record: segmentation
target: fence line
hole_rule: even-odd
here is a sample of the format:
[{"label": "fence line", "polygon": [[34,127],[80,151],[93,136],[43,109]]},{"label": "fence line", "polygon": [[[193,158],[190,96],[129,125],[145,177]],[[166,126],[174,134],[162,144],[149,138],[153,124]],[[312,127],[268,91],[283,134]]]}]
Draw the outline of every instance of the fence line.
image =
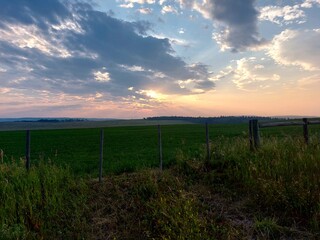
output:
[{"label": "fence line", "polygon": [[320,120],[310,120],[306,118],[303,118],[302,121],[292,121],[280,122],[276,122],[258,123],[258,120],[256,119],[249,120],[249,137],[250,149],[252,150],[256,149],[260,147],[260,128],[278,127],[289,126],[302,126],[303,128],[303,136],[306,144],[309,144],[309,132],[308,125],[313,125],[320,124]]},{"label": "fence line", "polygon": [[[103,150],[104,146],[104,131],[102,128],[100,131],[100,142],[99,173],[99,182],[102,182],[103,168],[103,162],[104,154]],[[30,162],[31,149],[30,145],[31,141],[31,132],[30,130],[26,130],[26,148],[25,155],[26,165],[26,169],[29,170],[31,165]],[[158,145],[159,163],[159,167],[162,172],[163,169],[163,157],[162,138],[161,125],[157,125],[158,133]],[[210,149],[209,130],[208,123],[206,123],[205,126],[206,141],[207,151],[207,161],[211,160],[210,159]],[[1,154],[0,158],[2,159],[3,157]]]},{"label": "fence line", "polygon": [[[272,122],[261,123],[256,119],[249,120],[249,138],[250,150],[254,150],[259,148],[261,144],[260,135],[260,129],[263,128],[277,127],[290,126],[303,126],[303,136],[306,144],[309,144],[309,132],[308,125],[316,125],[316,124],[320,125],[320,120],[315,120],[304,118],[303,117],[302,121]],[[103,181],[102,180],[103,168],[103,159],[104,137],[104,131],[102,128],[100,131],[100,147],[99,170],[99,182]],[[162,172],[163,169],[163,155],[162,138],[161,125],[157,125],[158,135],[158,147],[159,163],[159,167]],[[30,145],[31,141],[31,131],[27,129],[26,134],[26,149],[25,153],[26,165],[26,169],[29,170],[31,161],[30,157],[31,151]],[[206,158],[208,162],[211,158],[210,154],[211,148],[210,150],[209,124],[205,123],[206,152]]]}]

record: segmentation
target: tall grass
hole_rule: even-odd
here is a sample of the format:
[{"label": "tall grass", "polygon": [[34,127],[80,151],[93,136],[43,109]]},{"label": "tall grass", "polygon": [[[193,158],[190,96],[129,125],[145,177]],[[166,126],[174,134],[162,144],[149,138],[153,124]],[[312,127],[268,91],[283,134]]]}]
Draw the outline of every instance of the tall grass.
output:
[{"label": "tall grass", "polygon": [[32,167],[29,171],[26,171],[23,162],[15,162],[8,164],[0,164],[0,239],[80,239],[84,232],[85,220],[84,216],[86,196],[86,186],[82,180],[76,179],[71,175],[69,170],[48,164],[41,163],[37,166]]},{"label": "tall grass", "polygon": [[225,138],[218,141],[213,144],[213,152],[211,162],[216,173],[223,172],[224,180],[246,190],[252,198],[268,211],[280,215],[285,219],[299,218],[305,220],[307,224],[315,230],[320,230],[319,224],[320,220],[320,145],[314,141],[308,146],[299,139],[287,137],[282,139],[276,138],[271,138],[265,139],[260,149],[254,152],[249,151],[247,140],[242,138],[230,140]]}]

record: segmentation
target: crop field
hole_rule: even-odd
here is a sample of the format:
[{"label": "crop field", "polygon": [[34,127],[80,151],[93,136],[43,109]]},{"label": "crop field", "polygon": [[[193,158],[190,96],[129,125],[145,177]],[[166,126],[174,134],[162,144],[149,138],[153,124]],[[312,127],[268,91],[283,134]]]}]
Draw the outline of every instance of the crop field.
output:
[{"label": "crop field", "polygon": [[[96,176],[98,173],[100,146],[100,128],[91,128],[89,129],[70,129],[36,130],[31,130],[31,164],[36,164],[40,161],[49,161],[56,164],[69,166],[75,174]],[[104,174],[112,173],[131,172],[142,168],[159,167],[158,136],[157,126],[122,126],[120,127],[111,127],[103,128],[104,132]],[[186,159],[203,159],[205,156],[205,126],[197,124],[189,124],[185,125],[165,125],[161,126],[162,132],[162,142],[164,167],[172,164],[178,159],[182,157]],[[3,162],[18,161],[24,159],[25,151],[25,131],[0,131],[0,147],[3,151]],[[214,151],[215,145],[221,145],[221,141],[231,141],[236,138],[248,140],[248,128],[247,124],[232,124],[218,125],[209,125],[209,132],[212,151]],[[262,139],[290,137],[302,141],[302,131],[301,127],[283,127],[279,128],[262,129],[261,133]],[[311,126],[309,135],[313,136],[313,142],[320,141],[319,126]]]},{"label": "crop field", "polygon": [[[309,127],[310,143],[305,145],[301,127],[282,127],[261,129],[261,147],[253,152],[249,149],[248,124],[209,125],[211,160],[206,159],[206,138],[204,125],[188,124],[184,125],[161,125],[164,167],[164,171],[158,171],[158,126],[125,126],[104,128],[104,181],[97,183],[100,147],[100,128],[76,129],[31,130],[31,170],[26,172],[24,163],[26,131],[0,131],[1,162],[0,167],[0,235],[7,239],[58,239],[62,238],[75,239],[109,239],[111,235],[118,239],[136,238],[173,239],[214,239],[320,239],[320,127],[315,125]],[[122,172],[135,172],[129,174]]]}]

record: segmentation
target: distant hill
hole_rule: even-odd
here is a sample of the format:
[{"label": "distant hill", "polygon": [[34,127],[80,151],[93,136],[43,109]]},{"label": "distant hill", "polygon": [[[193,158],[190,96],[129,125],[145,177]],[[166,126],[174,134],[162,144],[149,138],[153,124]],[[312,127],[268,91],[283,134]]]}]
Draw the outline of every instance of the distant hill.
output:
[{"label": "distant hill", "polygon": [[207,123],[210,124],[230,124],[243,123],[247,123],[251,119],[256,119],[264,121],[272,121],[277,119],[277,120],[281,119],[282,120],[286,118],[265,117],[251,116],[230,116],[210,117],[192,117],[172,116],[161,116],[159,117],[149,117],[144,119],[149,120],[174,120],[190,122],[190,123],[203,124]]}]

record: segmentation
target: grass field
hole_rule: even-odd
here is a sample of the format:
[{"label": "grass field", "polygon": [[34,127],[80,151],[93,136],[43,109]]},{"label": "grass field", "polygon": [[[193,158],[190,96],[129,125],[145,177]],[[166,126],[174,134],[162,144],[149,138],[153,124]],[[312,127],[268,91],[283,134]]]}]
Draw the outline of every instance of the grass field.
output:
[{"label": "grass field", "polygon": [[[69,129],[35,130],[31,130],[31,160],[33,165],[40,161],[48,161],[60,165],[68,165],[74,173],[82,175],[87,174],[92,176],[96,176],[98,172],[99,159],[100,129],[96,128],[90,128],[86,129]],[[112,173],[131,172],[141,168],[159,166],[158,153],[158,139],[157,126],[123,126],[119,127],[111,127],[103,128],[105,137],[104,146],[104,172],[107,174]],[[176,161],[177,156],[183,154],[185,158],[194,159],[204,158],[205,152],[205,125],[188,124],[186,125],[166,125],[162,126],[162,138],[164,167],[168,166]],[[18,161],[25,156],[25,131],[0,131],[0,148],[4,152],[3,162]],[[244,139],[248,138],[247,124],[225,125],[210,125],[209,130],[210,140],[213,147],[220,141],[222,136],[229,138],[239,137]],[[292,137],[302,140],[302,131],[301,127],[284,127],[278,128],[263,129],[261,132],[262,139],[267,139],[271,137]],[[319,131],[319,126],[311,126],[310,131],[315,141],[320,140]],[[317,140],[317,133],[319,137]]]},{"label": "grass field", "polygon": [[[247,125],[210,125],[211,159],[207,162],[205,152],[205,125],[164,125],[162,129],[163,152],[165,167],[163,172],[148,169],[140,171],[141,168],[158,167],[157,126],[129,126],[104,128],[105,134],[105,155],[104,168],[106,177],[101,185],[91,179],[98,176],[99,145],[100,129],[73,129],[35,130],[31,131],[32,168],[28,173],[24,168],[25,131],[0,131],[0,149],[4,151],[3,161],[0,165],[0,235],[8,239],[48,239],[65,236],[75,239],[106,239],[110,238],[125,239],[130,236],[159,239],[186,239],[191,236],[195,239],[320,239],[320,126],[310,126],[310,146],[305,145],[302,135],[302,127],[289,127],[261,129],[262,147],[255,151],[249,151]],[[66,169],[55,165],[68,165]]]}]

